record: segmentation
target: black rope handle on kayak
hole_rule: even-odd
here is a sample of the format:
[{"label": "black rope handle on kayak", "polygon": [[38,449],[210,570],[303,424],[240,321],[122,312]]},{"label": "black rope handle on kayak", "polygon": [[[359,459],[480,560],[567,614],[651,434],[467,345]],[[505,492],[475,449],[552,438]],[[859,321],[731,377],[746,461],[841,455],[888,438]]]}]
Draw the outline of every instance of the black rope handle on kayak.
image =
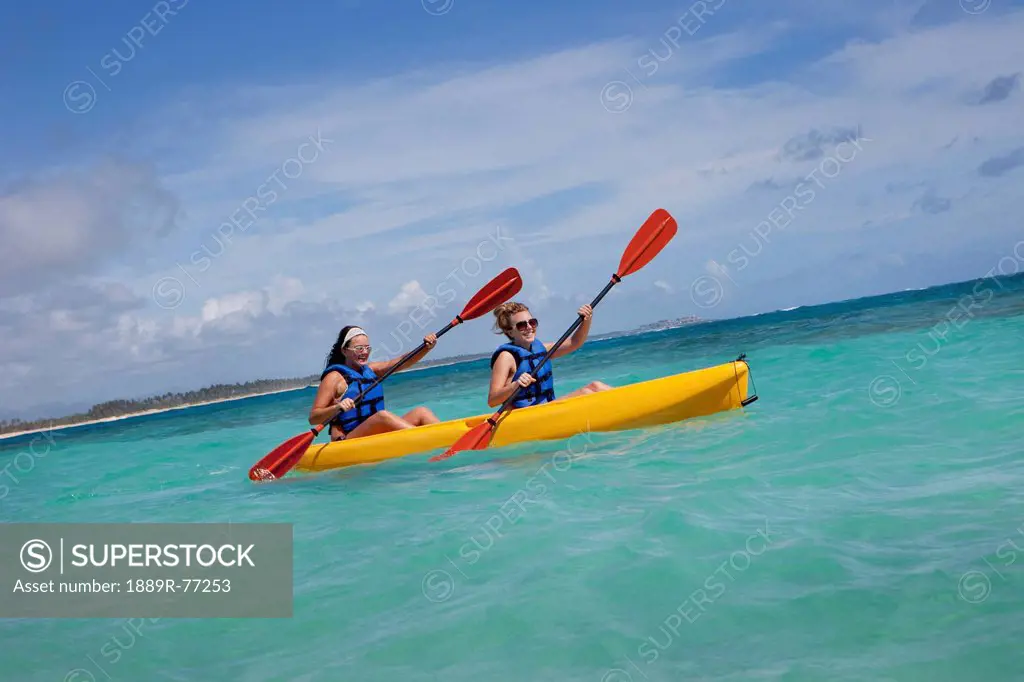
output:
[{"label": "black rope handle on kayak", "polygon": [[[741,353],[738,357],[735,362],[744,362],[747,366],[749,379],[752,391],[752,395],[744,400],[741,401],[741,406],[744,407],[758,400],[758,397],[755,384],[754,383],[752,370],[750,370],[749,363],[745,361],[746,355],[745,353]],[[738,373],[734,367],[734,372],[738,384]]]}]

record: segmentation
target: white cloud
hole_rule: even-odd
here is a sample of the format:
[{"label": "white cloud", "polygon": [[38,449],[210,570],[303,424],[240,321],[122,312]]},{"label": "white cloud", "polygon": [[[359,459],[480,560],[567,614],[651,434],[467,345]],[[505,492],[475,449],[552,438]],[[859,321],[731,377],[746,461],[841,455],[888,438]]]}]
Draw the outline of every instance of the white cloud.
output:
[{"label": "white cloud", "polygon": [[388,311],[393,314],[401,314],[408,311],[413,308],[420,305],[427,300],[428,296],[418,281],[414,280],[404,283],[399,293],[388,302]]},{"label": "white cloud", "polygon": [[204,323],[215,322],[239,312],[243,312],[253,316],[260,314],[266,307],[266,295],[262,292],[240,292],[221,297],[208,299],[203,305],[201,318]]},{"label": "white cloud", "polygon": [[305,291],[303,283],[298,278],[284,277],[276,277],[267,292],[268,296],[266,308],[271,314],[280,315],[290,303],[301,300]]},{"label": "white cloud", "polygon": [[207,326],[224,331],[244,332],[251,330],[254,323],[260,318],[266,315],[281,316],[290,304],[302,300],[304,292],[304,285],[299,279],[276,276],[265,288],[235,292],[218,297],[210,298],[204,301],[199,319],[190,321],[183,317],[175,317],[175,321],[182,320],[176,328],[184,335],[195,335],[202,332],[203,328]]}]

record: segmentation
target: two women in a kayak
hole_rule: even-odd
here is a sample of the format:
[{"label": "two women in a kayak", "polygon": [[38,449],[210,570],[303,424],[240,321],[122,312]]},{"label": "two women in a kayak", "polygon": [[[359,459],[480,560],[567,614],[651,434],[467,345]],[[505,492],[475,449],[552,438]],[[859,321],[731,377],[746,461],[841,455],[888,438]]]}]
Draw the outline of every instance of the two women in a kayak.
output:
[{"label": "two women in a kayak", "polygon": [[[583,317],[583,322],[573,335],[569,338],[540,366],[540,362],[554,344],[541,342],[537,338],[538,320],[531,315],[528,307],[520,302],[506,302],[494,310],[496,331],[505,335],[509,339],[494,351],[490,359],[491,372],[488,396],[488,406],[493,407],[500,405],[520,388],[510,407],[516,408],[542,404],[556,400],[551,360],[569,354],[582,347],[588,335],[591,324],[592,310],[590,305],[581,306],[577,313]],[[566,398],[607,390],[611,387],[599,381],[594,381],[564,396]]]},{"label": "two women in a kayak", "polygon": [[[330,419],[331,440],[342,440],[437,423],[438,419],[430,409],[420,405],[400,417],[384,409],[383,384],[378,384],[355,405],[354,399],[397,363],[401,358],[380,362],[369,362],[371,348],[366,331],[356,326],[346,326],[340,332],[327,358],[316,397],[308,418],[311,425],[319,425]],[[517,388],[522,387],[510,407],[517,408],[557,401],[550,361],[578,350],[586,341],[591,324],[592,310],[590,305],[583,305],[577,312],[585,319],[577,330],[540,368],[540,360],[554,344],[539,341],[536,335],[538,322],[523,303],[509,301],[494,309],[496,331],[509,339],[495,350],[490,360],[491,372],[487,401],[490,408],[502,404]],[[566,398],[607,390],[611,387],[599,381],[594,381],[564,396]],[[429,333],[424,339],[425,348],[410,359],[406,366],[414,365],[435,347],[437,336]]]},{"label": "two women in a kayak", "polygon": [[[367,332],[356,326],[346,326],[340,331],[337,339],[327,357],[326,366],[321,375],[319,389],[309,416],[309,424],[318,425],[330,419],[330,435],[332,440],[360,437],[436,423],[440,421],[431,410],[423,406],[417,407],[400,417],[384,408],[384,396],[382,384],[378,384],[364,396],[357,406],[353,400],[376,381],[379,376],[392,368],[401,358],[378,362],[369,362],[371,348]],[[410,359],[405,366],[411,366],[418,362],[434,348],[437,340],[435,333],[423,338],[425,348]]]}]

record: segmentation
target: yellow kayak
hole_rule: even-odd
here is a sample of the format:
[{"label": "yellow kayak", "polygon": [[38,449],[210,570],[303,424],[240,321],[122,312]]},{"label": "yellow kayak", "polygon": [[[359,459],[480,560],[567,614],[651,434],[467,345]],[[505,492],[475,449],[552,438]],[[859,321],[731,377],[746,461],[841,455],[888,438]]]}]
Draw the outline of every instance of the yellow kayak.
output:
[{"label": "yellow kayak", "polygon": [[[748,401],[748,367],[742,356],[739,360],[716,366],[614,388],[610,390],[512,410],[499,425],[490,446],[494,448],[529,441],[565,439],[589,431],[615,431],[648,427],[735,409],[755,400],[756,396]],[[296,466],[298,470],[317,471],[370,463],[447,448],[465,433],[491,416],[493,412],[485,414],[360,438],[310,445]]]}]

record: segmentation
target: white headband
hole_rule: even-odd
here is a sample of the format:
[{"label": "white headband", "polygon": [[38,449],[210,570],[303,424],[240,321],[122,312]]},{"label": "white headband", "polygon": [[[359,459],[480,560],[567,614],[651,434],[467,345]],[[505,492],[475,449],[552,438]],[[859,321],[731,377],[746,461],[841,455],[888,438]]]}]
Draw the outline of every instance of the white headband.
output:
[{"label": "white headband", "polygon": [[359,335],[366,335],[365,331],[358,327],[354,327],[348,331],[343,340],[342,347],[345,347],[352,338]]}]

